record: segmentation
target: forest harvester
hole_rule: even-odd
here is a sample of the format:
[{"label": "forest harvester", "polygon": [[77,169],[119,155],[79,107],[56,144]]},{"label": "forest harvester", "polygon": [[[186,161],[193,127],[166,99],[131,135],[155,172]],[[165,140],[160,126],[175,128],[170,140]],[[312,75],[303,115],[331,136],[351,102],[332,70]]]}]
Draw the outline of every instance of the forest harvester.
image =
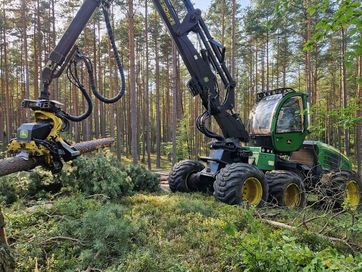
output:
[{"label": "forest harvester", "polygon": [[[191,76],[188,87],[192,95],[201,98],[205,111],[196,119],[196,125],[199,131],[211,139],[209,144],[210,152],[209,157],[201,157],[197,160],[187,160],[177,163],[170,172],[169,185],[172,192],[185,192],[202,191],[213,192],[216,199],[229,204],[238,204],[246,202],[259,207],[268,201],[275,201],[278,205],[291,208],[304,206],[306,202],[306,191],[317,189],[340,204],[348,205],[354,209],[362,206],[362,181],[352,170],[352,165],[348,158],[332,147],[317,141],[304,141],[309,132],[308,99],[306,94],[289,88],[284,88],[263,91],[257,94],[257,102],[250,115],[250,122],[247,130],[238,114],[234,112],[236,84],[225,62],[225,47],[212,37],[202,17],[200,9],[195,9],[190,0],[182,0],[183,5],[173,6],[172,0],[153,0],[155,7],[167,28]],[[26,170],[35,166],[39,162],[51,169],[54,173],[61,171],[63,161],[71,160],[80,154],[79,150],[62,139],[60,133],[67,129],[69,121],[79,122],[87,118],[92,112],[92,101],[79,76],[80,62],[86,67],[92,92],[97,98],[106,103],[114,103],[122,97],[125,91],[125,80],[122,65],[113,35],[109,12],[111,1],[105,0],[85,0],[70,25],[49,57],[48,62],[42,72],[42,90],[40,98],[33,100],[25,100],[21,106],[33,110],[35,119],[34,123],[25,123],[19,127],[16,138],[9,143],[9,151],[17,154],[15,163],[9,164],[7,159],[0,162],[0,176],[19,170]],[[74,44],[94,12],[99,6],[103,12],[109,38],[121,79],[122,85],[117,95],[110,99],[100,94],[96,87],[91,60]],[[49,86],[54,78],[58,78],[65,71],[70,81],[81,91],[87,102],[88,107],[85,113],[80,116],[74,116],[62,110],[58,102],[50,100]],[[210,130],[207,125],[210,118],[214,118],[220,129],[222,136]],[[9,171],[8,165],[21,165]],[[199,42],[201,50],[196,49],[194,42]]]}]

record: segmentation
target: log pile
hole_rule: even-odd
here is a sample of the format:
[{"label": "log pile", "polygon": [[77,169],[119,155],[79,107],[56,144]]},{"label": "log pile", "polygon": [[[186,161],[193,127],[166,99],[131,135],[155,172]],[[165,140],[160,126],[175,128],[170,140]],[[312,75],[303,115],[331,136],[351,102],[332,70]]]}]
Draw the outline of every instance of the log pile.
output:
[{"label": "log pile", "polygon": [[160,185],[162,189],[163,190],[169,192],[168,178],[169,174],[168,172],[158,172],[157,174],[161,175],[160,176]]}]

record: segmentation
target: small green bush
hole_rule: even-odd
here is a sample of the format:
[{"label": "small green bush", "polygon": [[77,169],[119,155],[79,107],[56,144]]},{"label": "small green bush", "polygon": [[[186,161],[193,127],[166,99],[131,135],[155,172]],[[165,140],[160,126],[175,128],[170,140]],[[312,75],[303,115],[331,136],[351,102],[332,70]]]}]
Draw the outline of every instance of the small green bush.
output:
[{"label": "small green bush", "polygon": [[158,176],[147,170],[144,166],[140,165],[129,165],[126,169],[127,174],[131,178],[134,190],[134,191],[155,192],[160,191],[159,178]]}]

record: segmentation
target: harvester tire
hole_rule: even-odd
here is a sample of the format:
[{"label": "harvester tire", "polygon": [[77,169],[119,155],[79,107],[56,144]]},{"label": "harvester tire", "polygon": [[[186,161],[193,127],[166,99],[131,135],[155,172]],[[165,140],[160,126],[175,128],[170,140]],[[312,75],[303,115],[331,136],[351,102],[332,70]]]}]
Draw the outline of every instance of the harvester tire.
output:
[{"label": "harvester tire", "polygon": [[246,202],[252,205],[259,207],[263,206],[267,199],[268,195],[268,186],[264,179],[264,173],[254,166],[244,163],[232,163],[234,164],[229,164],[220,170],[216,177],[214,184],[214,195],[216,199],[222,202],[233,205],[236,204],[240,204]]},{"label": "harvester tire", "polygon": [[190,189],[188,185],[188,178],[192,173],[196,173],[201,171],[204,169],[204,165],[198,161],[194,160],[185,160],[179,162],[175,164],[169,175],[168,181],[169,183],[169,187],[172,192],[189,192],[196,191],[191,189]]},{"label": "harvester tire", "polygon": [[273,171],[265,173],[265,179],[269,186],[269,195],[268,202],[276,204],[281,207],[292,208],[301,208],[305,207],[306,203],[306,196],[305,187],[303,181],[299,175],[293,172],[278,170]]},{"label": "harvester tire", "polygon": [[322,179],[321,185],[324,196],[330,202],[338,205],[336,206],[349,208],[354,210],[358,209],[362,209],[362,181],[356,173],[352,171],[344,170],[336,170],[338,171],[333,171],[327,174],[327,178]]}]

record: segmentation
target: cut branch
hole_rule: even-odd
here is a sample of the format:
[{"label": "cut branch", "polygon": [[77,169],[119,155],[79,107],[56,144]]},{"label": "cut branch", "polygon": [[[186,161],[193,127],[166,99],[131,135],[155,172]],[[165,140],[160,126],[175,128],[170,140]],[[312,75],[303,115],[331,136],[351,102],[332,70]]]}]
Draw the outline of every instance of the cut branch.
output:
[{"label": "cut branch", "polygon": [[[323,239],[328,240],[332,243],[341,243],[348,247],[354,255],[356,254],[354,253],[359,252],[362,250],[362,246],[355,244],[351,243],[347,240],[346,240],[339,238],[328,236],[318,233],[312,233],[319,237]],[[284,223],[279,222],[266,219],[261,219],[262,221],[263,222],[273,227],[284,229],[292,230],[296,230],[297,228],[298,227],[291,226]]]}]

